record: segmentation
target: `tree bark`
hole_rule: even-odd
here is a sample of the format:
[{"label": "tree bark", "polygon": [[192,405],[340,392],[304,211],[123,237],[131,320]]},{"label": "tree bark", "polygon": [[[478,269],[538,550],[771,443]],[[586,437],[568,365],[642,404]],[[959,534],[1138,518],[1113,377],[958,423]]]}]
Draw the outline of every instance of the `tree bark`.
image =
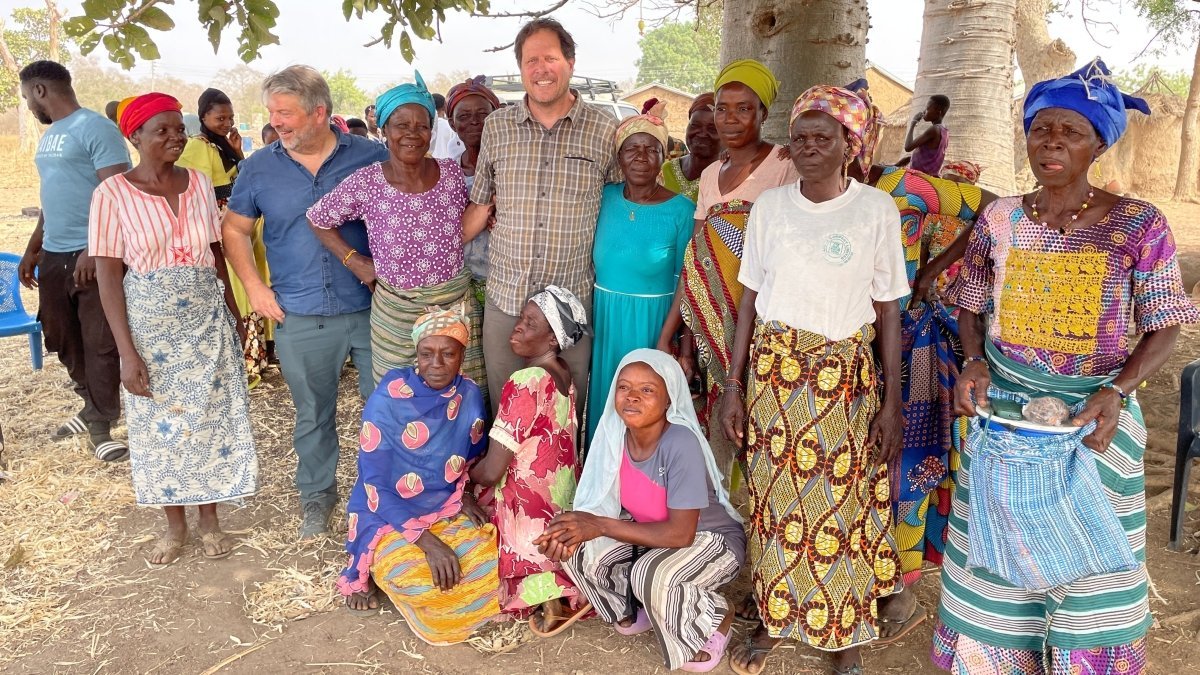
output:
[{"label": "tree bark", "polygon": [[792,106],[798,95],[815,84],[844,85],[864,76],[866,61],[865,48],[869,23],[867,0],[724,0],[721,57],[722,65],[738,59],[753,58],[765,64],[782,84],[763,129],[764,138],[779,143],[788,137],[787,121]]},{"label": "tree bark", "polygon": [[1200,40],[1197,44],[1192,77],[1182,123],[1181,150],[1173,199],[1181,201],[1195,201],[1197,197],[1197,181],[1198,165],[1197,154],[1200,150],[1200,86]]},{"label": "tree bark", "polygon": [[[1074,69],[1076,54],[1060,39],[1050,37],[1047,18],[1051,10],[1051,0],[1017,0],[1015,53],[1017,65],[1020,69],[1026,95],[1034,83],[1063,76]],[[1014,161],[1014,170],[1027,183],[1033,181],[1032,173],[1028,171],[1025,138],[1019,105],[1013,113]]]},{"label": "tree bark", "polygon": [[919,64],[914,93],[914,109],[923,105],[931,94],[944,94],[953,101],[946,122],[951,134],[946,160],[971,160],[985,167],[979,184],[999,194],[1012,194],[1015,190],[1013,163],[1013,59],[1016,0],[926,0]]}]

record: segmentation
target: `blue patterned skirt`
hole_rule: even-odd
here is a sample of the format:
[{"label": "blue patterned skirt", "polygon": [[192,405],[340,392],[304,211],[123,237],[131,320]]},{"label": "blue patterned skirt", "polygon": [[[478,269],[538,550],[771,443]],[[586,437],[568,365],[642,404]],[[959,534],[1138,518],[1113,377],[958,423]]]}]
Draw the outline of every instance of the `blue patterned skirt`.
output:
[{"label": "blue patterned skirt", "polygon": [[233,319],[225,306],[222,287],[213,268],[181,266],[140,273],[129,270],[124,280],[128,320],[135,348],[146,364],[152,398],[133,395],[122,389],[127,420],[133,483],[138,504],[151,506],[196,505],[239,499],[256,492],[258,466],[250,424],[246,379],[242,354]]}]

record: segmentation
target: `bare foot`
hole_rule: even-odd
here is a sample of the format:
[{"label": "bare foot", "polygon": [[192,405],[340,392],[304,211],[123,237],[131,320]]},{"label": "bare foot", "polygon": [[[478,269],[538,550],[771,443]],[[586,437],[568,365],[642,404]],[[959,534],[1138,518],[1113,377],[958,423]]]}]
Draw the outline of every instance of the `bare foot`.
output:
[{"label": "bare foot", "polygon": [[352,611],[362,611],[367,612],[377,610],[380,606],[376,591],[376,587],[372,579],[368,575],[367,584],[367,590],[359,593],[355,593],[347,597],[345,602],[348,609]]},{"label": "bare foot", "polygon": [[781,638],[772,638],[766,628],[760,623],[748,642],[739,643],[732,648],[730,659],[730,665],[736,672],[751,675],[756,675],[764,669],[765,663],[769,655],[782,640]]}]

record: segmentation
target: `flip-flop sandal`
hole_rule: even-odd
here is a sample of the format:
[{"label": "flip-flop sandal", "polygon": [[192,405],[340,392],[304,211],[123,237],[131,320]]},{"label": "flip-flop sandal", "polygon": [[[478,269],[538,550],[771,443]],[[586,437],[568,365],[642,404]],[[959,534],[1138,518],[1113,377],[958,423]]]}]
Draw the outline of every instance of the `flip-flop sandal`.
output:
[{"label": "flip-flop sandal", "polygon": [[222,532],[209,532],[203,534],[201,537],[202,551],[205,558],[211,560],[218,560],[227,558],[233,553],[233,546],[226,552],[213,555],[208,554],[203,548],[205,546],[217,546],[223,540],[228,538],[228,535]]},{"label": "flip-flop sandal", "polygon": [[635,621],[628,626],[622,626],[618,623],[612,624],[613,629],[620,634],[624,636],[631,636],[638,635],[652,629],[652,625],[644,608],[638,608],[635,618]]},{"label": "flip-flop sandal", "polygon": [[899,632],[892,636],[885,639],[882,638],[875,641],[875,645],[889,645],[898,641],[908,634],[927,619],[927,614],[924,608],[918,603],[909,618],[903,622],[882,618],[877,619],[879,623],[887,625],[898,625],[902,626]]},{"label": "flip-flop sandal", "polygon": [[61,440],[76,435],[84,433],[88,431],[87,423],[77,414],[58,427],[51,435],[52,439],[57,440]]},{"label": "flip-flop sandal", "polygon": [[717,629],[708,639],[700,650],[708,654],[709,660],[701,662],[690,661],[682,665],[682,670],[689,672],[704,673],[712,671],[720,664],[724,657],[730,634],[722,633]]},{"label": "flip-flop sandal", "polygon": [[770,647],[759,647],[754,645],[753,640],[753,633],[747,636],[747,647],[751,661],[758,656],[763,654],[766,658],[763,660],[761,669],[755,673],[737,666],[731,657],[729,663],[729,667],[738,675],[761,675],[767,668],[769,657],[779,646],[783,642],[778,642]]},{"label": "flip-flop sandal", "polygon": [[364,617],[369,616],[373,616],[379,614],[381,609],[381,605],[378,601],[377,592],[373,590],[367,597],[368,601],[375,598],[377,604],[375,608],[360,609],[352,608],[348,605],[345,606],[346,610],[354,616],[360,616]]},{"label": "flip-flop sandal", "polygon": [[98,443],[92,443],[94,456],[97,460],[105,462],[117,462],[128,458],[129,453],[127,445],[122,442],[109,439]]},{"label": "flip-flop sandal", "polygon": [[540,613],[540,609],[533,614],[528,621],[529,629],[537,636],[543,638],[553,637],[561,633],[580,619],[592,609],[590,602],[585,602],[581,607],[572,614],[558,618],[559,624],[549,631],[544,631],[539,628],[535,620]]},{"label": "flip-flop sandal", "polygon": [[[742,621],[756,623],[760,621],[760,616],[757,604],[752,593],[747,593],[740,604],[734,611],[734,619]],[[753,607],[753,615],[746,614],[741,611],[742,607],[749,605]]]},{"label": "flip-flop sandal", "polygon": [[[163,537],[160,537],[150,551],[150,555],[147,558],[147,563],[156,567],[165,567],[170,565],[177,561],[182,553],[184,542]],[[151,562],[149,558],[159,554],[164,554],[167,556],[165,560],[159,563]]]}]

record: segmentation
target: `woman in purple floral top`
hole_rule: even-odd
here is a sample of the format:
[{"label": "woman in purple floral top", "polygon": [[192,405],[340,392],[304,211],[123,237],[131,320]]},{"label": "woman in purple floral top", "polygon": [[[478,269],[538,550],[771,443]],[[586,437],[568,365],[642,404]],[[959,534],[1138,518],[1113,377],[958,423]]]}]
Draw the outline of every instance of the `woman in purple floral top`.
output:
[{"label": "woman in purple floral top", "polygon": [[[320,242],[374,292],[371,315],[373,376],[377,383],[391,370],[413,365],[416,359],[410,332],[413,322],[428,306],[457,307],[466,315],[472,315],[476,301],[469,292],[471,276],[464,263],[461,220],[468,199],[462,170],[454,160],[436,160],[427,156],[436,113],[432,99],[418,73],[416,83],[397,86],[377,98],[376,108],[391,155],[387,161],[375,163],[356,171],[309,209],[308,217]],[[487,398],[478,325],[473,325],[463,367],[463,375],[477,383]],[[337,230],[342,224],[358,220],[365,221],[371,251],[357,251],[348,245]]]}]

